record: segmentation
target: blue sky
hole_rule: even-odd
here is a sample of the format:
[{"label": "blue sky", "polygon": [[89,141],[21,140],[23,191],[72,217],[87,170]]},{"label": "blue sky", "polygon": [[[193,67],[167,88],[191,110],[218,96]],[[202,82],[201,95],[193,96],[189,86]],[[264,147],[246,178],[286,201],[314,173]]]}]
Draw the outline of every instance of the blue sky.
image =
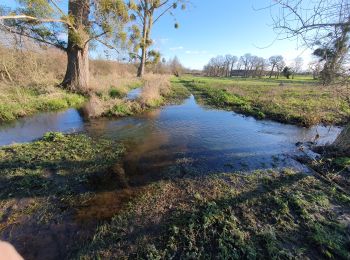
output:
[{"label": "blue sky", "polygon": [[255,10],[269,5],[271,0],[192,0],[193,6],[184,12],[178,13],[177,18],[180,24],[180,28],[176,30],[172,27],[173,18],[167,18],[162,21],[161,24],[155,25],[153,36],[156,41],[156,45],[165,57],[171,57],[177,55],[183,64],[192,68],[201,69],[208,61],[212,56],[230,54],[238,56],[249,53],[267,58],[272,55],[279,54],[283,55],[288,63],[297,56],[303,57],[306,64],[310,59],[310,51],[300,46],[295,39],[291,40],[275,41],[276,35],[271,26],[272,22],[269,9],[257,11]]},{"label": "blue sky", "polygon": [[[272,22],[269,9],[259,11],[255,10],[269,5],[272,0],[191,0],[192,4],[184,11],[176,11],[176,18],[180,25],[179,29],[174,29],[174,18],[169,15],[160,20],[154,27],[152,36],[155,42],[154,47],[159,50],[166,59],[177,56],[184,65],[193,69],[201,69],[213,56],[229,54],[238,56],[249,53],[267,58],[273,55],[279,54],[283,55],[288,63],[298,56],[303,57],[305,65],[311,58],[310,51],[300,46],[296,40],[291,40],[275,41],[276,35],[271,26]],[[15,0],[1,0],[2,4],[6,6],[14,6]],[[61,0],[62,4],[66,0]],[[94,56],[98,55],[94,52]]]}]

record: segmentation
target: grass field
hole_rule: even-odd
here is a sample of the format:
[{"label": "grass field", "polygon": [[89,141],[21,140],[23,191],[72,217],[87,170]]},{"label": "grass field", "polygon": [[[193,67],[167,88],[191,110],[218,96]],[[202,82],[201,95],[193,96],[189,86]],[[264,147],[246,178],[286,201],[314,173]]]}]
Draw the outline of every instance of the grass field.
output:
[{"label": "grass field", "polygon": [[99,227],[91,243],[80,252],[81,259],[118,258],[153,259],[285,259],[293,258],[310,259],[346,259],[350,257],[348,249],[350,241],[348,235],[346,219],[349,215],[350,198],[314,177],[285,169],[278,171],[271,170],[255,172],[250,175],[241,174],[223,173],[203,177],[198,173],[188,174],[182,178],[159,182],[148,187],[148,191],[136,200],[127,208],[113,218],[111,222]]},{"label": "grass field", "polygon": [[297,77],[291,80],[283,79],[266,78],[260,79],[226,78],[188,77],[184,77],[179,80],[185,85],[204,103],[218,107],[232,110],[241,113],[254,116],[261,119],[264,118],[271,119],[282,122],[296,124],[304,126],[310,126],[321,123],[326,124],[344,124],[349,120],[350,116],[350,101],[349,103],[350,89],[346,86],[333,86],[325,87],[318,84],[318,82],[306,77]]}]

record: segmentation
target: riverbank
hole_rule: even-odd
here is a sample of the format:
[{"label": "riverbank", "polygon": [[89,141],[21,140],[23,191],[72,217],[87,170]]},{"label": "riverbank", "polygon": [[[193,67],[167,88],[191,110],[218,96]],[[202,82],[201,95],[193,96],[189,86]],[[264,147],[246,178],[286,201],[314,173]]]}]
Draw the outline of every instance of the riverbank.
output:
[{"label": "riverbank", "polygon": [[[44,87],[40,86],[22,87],[11,85],[4,85],[0,84],[0,122],[14,121],[19,118],[29,116],[41,112],[57,111],[72,108],[78,108],[82,107],[82,111],[87,118],[106,117],[123,117],[141,113],[149,109],[154,108],[171,103],[177,103],[189,96],[190,92],[180,83],[169,76],[165,75],[146,75],[144,79],[140,80],[135,77],[129,77],[119,80],[115,86],[110,82],[102,81],[102,84],[89,90],[89,97],[69,92],[53,85]],[[127,100],[126,97],[129,91],[142,86],[140,96],[134,100]]]},{"label": "riverbank", "polygon": [[310,79],[297,78],[292,80],[280,79],[258,79],[224,78],[192,77],[183,77],[180,80],[203,103],[217,107],[232,110],[239,113],[250,115],[260,119],[271,119],[279,122],[299,125],[309,127],[313,125],[320,124],[332,125],[347,123],[350,117],[349,90],[346,86],[333,86],[325,87]]},{"label": "riverbank", "polygon": [[65,91],[56,87],[51,86],[41,87],[21,87],[10,85],[6,85],[0,84],[0,122],[11,121],[23,117],[32,115],[39,112],[55,111],[65,109],[72,107],[80,107],[86,100],[83,96]]},{"label": "riverbank", "polygon": [[232,256],[239,258],[307,257],[313,259],[331,258],[344,259],[348,258],[350,206],[350,197],[342,193],[330,184],[307,172],[300,172],[290,168],[279,168],[266,170],[227,172],[207,174],[192,165],[191,160],[180,160],[159,179],[142,183],[138,177],[136,186],[131,185],[135,176],[125,174],[121,160],[124,149],[121,145],[105,139],[92,139],[84,135],[63,135],[59,133],[48,133],[40,140],[28,144],[7,146],[0,149],[1,175],[0,227],[1,239],[11,242],[26,259],[41,259],[49,257],[65,257],[85,259],[136,257],[143,259],[156,258],[204,258]]},{"label": "riverbank", "polygon": [[[190,95],[190,93],[184,85],[168,75],[154,75],[150,74],[146,76],[136,84],[128,88],[115,88],[105,89],[98,92],[95,91],[91,93],[89,101],[85,105],[82,110],[86,118],[110,117],[122,117],[136,115],[150,109],[159,107],[166,104],[177,103],[182,101]],[[138,87],[140,88],[139,95],[132,99],[126,98],[129,91]]]}]

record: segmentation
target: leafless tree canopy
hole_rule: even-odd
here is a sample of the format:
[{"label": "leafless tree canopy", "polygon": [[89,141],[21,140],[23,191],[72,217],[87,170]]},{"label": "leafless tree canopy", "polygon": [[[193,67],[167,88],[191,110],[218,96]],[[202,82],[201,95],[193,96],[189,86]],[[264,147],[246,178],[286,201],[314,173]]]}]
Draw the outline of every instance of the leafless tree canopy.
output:
[{"label": "leafless tree canopy", "polygon": [[350,26],[350,0],[274,0],[271,6],[275,10],[271,11],[274,24],[274,28],[281,38],[300,37],[306,44],[311,45],[316,44],[323,39],[327,39],[346,26]]},{"label": "leafless tree canopy", "polygon": [[209,62],[204,68],[204,72],[207,76],[220,77],[228,77],[235,76],[259,78],[267,75],[278,77],[285,67],[284,58],[280,55],[271,56],[269,59],[265,59],[262,57],[257,56],[247,53],[243,55],[238,59],[236,56],[231,55],[219,56],[212,58]]},{"label": "leafless tree canopy", "polygon": [[318,58],[323,67],[320,73],[321,78],[324,84],[330,84],[340,79],[349,79],[349,65],[347,61],[349,50],[350,16],[350,0],[274,0],[270,7],[275,30],[278,34],[280,39],[290,38],[295,37],[301,40],[301,42],[314,51],[314,55]]}]

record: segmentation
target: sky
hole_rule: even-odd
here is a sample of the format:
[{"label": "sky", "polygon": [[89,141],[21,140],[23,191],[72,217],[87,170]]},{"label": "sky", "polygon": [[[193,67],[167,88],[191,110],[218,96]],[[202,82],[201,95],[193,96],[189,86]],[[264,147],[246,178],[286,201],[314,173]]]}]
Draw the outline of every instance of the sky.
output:
[{"label": "sky", "polygon": [[[201,69],[213,56],[229,54],[239,56],[249,53],[266,58],[275,55],[283,55],[287,64],[292,62],[293,59],[300,55],[304,60],[304,69],[311,58],[311,51],[302,46],[296,39],[276,40],[277,35],[273,30],[272,25],[271,10],[267,9],[261,10],[261,8],[268,6],[272,0],[191,0],[191,4],[187,6],[185,11],[177,11],[174,16],[168,15],[159,20],[154,26],[152,33],[152,37],[154,41],[154,48],[160,51],[163,57],[167,59],[177,56],[183,65],[192,69]],[[14,7],[16,0],[2,0],[2,5]],[[91,55],[95,57],[101,54],[99,48]],[[174,29],[174,18],[180,25],[178,29]],[[64,4],[65,0],[61,0],[61,4]]]}]

